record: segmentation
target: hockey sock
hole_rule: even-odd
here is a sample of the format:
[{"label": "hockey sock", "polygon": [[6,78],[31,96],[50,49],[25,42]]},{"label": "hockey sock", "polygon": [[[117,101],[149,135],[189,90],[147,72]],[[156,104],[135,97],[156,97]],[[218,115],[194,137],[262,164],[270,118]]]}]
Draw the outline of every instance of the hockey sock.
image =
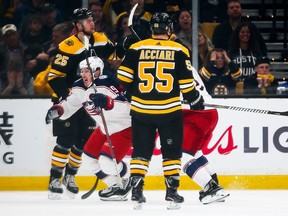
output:
[{"label": "hockey sock", "polygon": [[[181,160],[179,159],[163,159],[162,164],[163,172],[166,180],[165,180],[166,182],[168,178],[169,179],[174,183],[178,182],[178,185],[171,185],[171,187],[176,188],[179,186],[180,173],[181,169]],[[166,184],[167,186],[167,181]]]},{"label": "hockey sock", "polygon": [[197,160],[192,159],[184,165],[183,170],[190,178],[202,188],[204,188],[208,182],[212,179],[210,175],[207,171],[204,166],[198,163]]},{"label": "hockey sock", "polygon": [[66,172],[72,175],[76,175],[80,166],[82,162],[82,156],[83,150],[78,149],[77,147],[73,146],[71,149],[69,156],[68,164],[66,168]]},{"label": "hockey sock", "polygon": [[69,149],[63,147],[58,144],[54,147],[52,154],[51,166],[52,165],[50,172],[51,176],[52,176],[55,178],[61,178],[62,174],[67,162],[69,155]]},{"label": "hockey sock", "polygon": [[135,176],[141,176],[145,177],[148,171],[150,162],[147,160],[143,158],[132,158],[130,161],[130,172],[132,177],[132,175]]},{"label": "hockey sock", "polygon": [[196,160],[200,165],[201,166],[205,166],[205,168],[210,175],[213,176],[211,175],[215,174],[215,170],[214,172],[213,169],[206,157],[203,155],[200,157],[196,159],[198,160]]}]

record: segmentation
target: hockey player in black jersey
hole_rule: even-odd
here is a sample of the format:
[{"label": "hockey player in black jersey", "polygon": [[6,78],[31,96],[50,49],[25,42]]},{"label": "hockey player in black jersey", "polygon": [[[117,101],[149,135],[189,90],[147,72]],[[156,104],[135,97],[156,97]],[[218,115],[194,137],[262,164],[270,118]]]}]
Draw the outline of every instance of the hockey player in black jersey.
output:
[{"label": "hockey player in black jersey", "polygon": [[[114,46],[103,33],[95,32],[94,27],[94,23],[91,11],[85,8],[80,8],[73,11],[73,20],[75,27],[76,33],[63,41],[59,45],[56,52],[54,61],[50,72],[48,76],[48,82],[54,92],[53,99],[54,105],[66,99],[70,92],[73,82],[79,78],[77,74],[77,69],[80,62],[93,53],[102,58],[108,58],[114,51]],[[57,137],[56,144],[53,150],[51,164],[50,177],[48,189],[49,192],[48,199],[60,199],[61,195],[63,192],[62,184],[72,198],[80,191],[75,181],[75,177],[81,164],[84,145],[88,139],[92,131],[86,130],[87,127],[91,126],[95,126],[95,122],[87,113],[83,107],[69,118],[65,120],[61,120],[57,119],[53,120],[53,135]],[[88,55],[82,39],[84,33],[89,39],[89,48]],[[61,179],[65,170],[65,172],[63,180]]]},{"label": "hockey player in black jersey", "polygon": [[180,92],[182,92],[184,99],[188,101],[192,110],[204,109],[203,98],[195,88],[193,83],[192,68],[188,49],[176,42],[168,40],[172,33],[172,22],[167,13],[155,13],[150,22],[153,37],[133,44],[128,50],[124,59],[117,72],[118,79],[120,80],[124,88],[131,93],[132,138],[133,150],[130,167],[132,190],[132,200],[142,202],[146,202],[143,192],[144,180],[147,173],[155,144],[156,132],[158,130],[160,138],[161,148],[163,161],[162,164],[166,187],[166,195],[165,200],[176,203],[176,208],[181,207],[177,204],[184,202],[184,198],[177,193],[177,189],[179,186],[181,165],[183,132],[183,125],[182,110],[180,98]]}]

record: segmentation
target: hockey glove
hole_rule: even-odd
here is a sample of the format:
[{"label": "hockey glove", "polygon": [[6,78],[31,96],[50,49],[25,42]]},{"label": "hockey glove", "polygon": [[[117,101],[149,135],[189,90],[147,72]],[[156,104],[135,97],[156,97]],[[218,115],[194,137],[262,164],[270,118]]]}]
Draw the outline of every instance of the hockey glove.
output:
[{"label": "hockey glove", "polygon": [[45,121],[47,125],[48,124],[51,123],[51,120],[59,118],[63,113],[64,111],[62,106],[58,105],[53,105],[48,111],[46,115]]},{"label": "hockey glove", "polygon": [[114,100],[110,97],[106,95],[99,93],[95,93],[97,94],[90,94],[89,98],[92,100],[96,108],[97,107],[104,108],[106,110],[111,110],[114,106]]},{"label": "hockey glove", "polygon": [[137,38],[132,34],[131,34],[126,37],[125,38],[123,41],[123,46],[124,50],[128,50],[131,45],[139,41],[138,38]]},{"label": "hockey glove", "polygon": [[198,92],[198,95],[195,100],[190,103],[190,109],[193,110],[204,110],[205,106],[204,105],[204,100],[201,94]]}]

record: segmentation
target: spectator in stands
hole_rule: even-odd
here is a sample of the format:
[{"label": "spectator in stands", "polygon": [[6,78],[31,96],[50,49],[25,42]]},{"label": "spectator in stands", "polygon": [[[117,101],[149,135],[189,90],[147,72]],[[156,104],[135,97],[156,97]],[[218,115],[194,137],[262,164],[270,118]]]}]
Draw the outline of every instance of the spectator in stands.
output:
[{"label": "spectator in stands", "polygon": [[106,16],[103,11],[103,7],[101,3],[99,2],[95,2],[90,4],[89,3],[89,8],[92,12],[94,21],[95,29],[95,31],[100,32],[104,32],[111,41],[113,36],[112,30],[113,26],[111,16]]},{"label": "spectator in stands", "polygon": [[72,26],[68,25],[71,23],[67,22],[63,22],[65,23],[60,23],[54,26],[53,29],[52,36],[52,40],[48,42],[44,45],[44,52],[40,51],[32,58],[29,60],[26,66],[27,70],[31,75],[34,79],[34,85],[35,95],[52,95],[52,90],[49,85],[47,81],[48,72],[49,74],[51,68],[51,64],[54,59],[56,49],[60,42],[64,40],[69,37],[72,30]]},{"label": "spectator in stands", "polygon": [[225,14],[225,12],[227,9],[227,1],[225,0],[203,0],[199,1],[199,21],[200,23],[207,22],[215,22],[220,23],[225,21],[226,19],[227,21],[227,14]]},{"label": "spectator in stands", "polygon": [[[149,23],[152,16],[152,14],[146,11],[145,12],[144,4],[144,0],[129,0],[130,8],[131,10],[135,4],[138,3],[138,5],[135,11],[133,19],[133,27],[135,31],[141,39],[146,39],[152,36],[151,35],[150,25]],[[118,21],[119,21],[120,17],[124,15],[124,14],[128,14],[131,12],[129,11],[125,11],[117,16],[114,23],[114,29],[116,29]]]},{"label": "spectator in stands", "polygon": [[13,0],[0,0],[0,26],[3,26],[9,23],[13,23],[13,20],[16,7],[17,1]]},{"label": "spectator in stands", "polygon": [[232,35],[230,47],[228,54],[232,61],[238,65],[242,72],[242,79],[255,73],[254,68],[256,64],[257,59],[263,56],[259,47],[258,39],[256,34],[250,24],[251,23],[240,23],[236,28]]},{"label": "spectator in stands", "polygon": [[[118,33],[113,36],[117,37],[114,39],[115,43],[118,46],[122,46],[127,36],[131,35],[132,32],[131,31],[128,26],[128,19],[129,15],[127,14],[125,14],[120,17],[118,23],[117,21],[116,33]],[[108,67],[110,71],[112,71],[116,72],[120,65],[122,61],[121,60],[121,54],[119,54],[117,59],[107,60],[108,62],[107,69]]]},{"label": "spectator in stands", "polygon": [[237,65],[232,61],[231,61],[226,52],[222,49],[216,48],[209,52],[205,60],[204,66],[199,72],[200,75],[204,83],[209,94],[220,95],[235,94],[236,82],[241,76],[241,72]]},{"label": "spectator in stands", "polygon": [[43,26],[43,21],[41,16],[37,14],[36,14],[29,17],[28,24],[27,28],[22,29],[23,33],[19,33],[22,35],[21,38],[22,42],[26,45],[29,46],[33,45],[38,44],[40,45],[44,43],[45,39],[45,36],[42,30]]},{"label": "spectator in stands", "polygon": [[43,44],[44,52],[50,55],[50,56],[52,55],[51,52],[56,49],[60,42],[61,42],[69,36],[70,36],[73,29],[73,24],[70,22],[64,22],[55,25],[52,30],[52,39],[49,41]]},{"label": "spectator in stands", "polygon": [[207,36],[199,26],[198,28],[198,68],[202,68],[204,66],[204,62],[207,55],[214,47],[211,42]]},{"label": "spectator in stands", "polygon": [[43,21],[43,32],[46,37],[44,40],[46,42],[51,40],[52,38],[52,30],[55,25],[62,22],[62,18],[60,12],[60,11],[55,8],[54,4],[48,2],[43,5],[41,9],[41,14]]},{"label": "spectator in stands", "polygon": [[231,40],[230,48],[228,54],[232,61],[237,64],[240,69],[242,73],[241,77],[237,85],[236,93],[239,94],[243,93],[243,82],[245,78],[255,73],[254,69],[256,64],[257,59],[262,57],[263,55],[260,50],[256,34],[250,24],[245,22],[238,25],[233,33]]},{"label": "spectator in stands", "polygon": [[144,2],[145,6],[145,10],[150,13],[153,14],[156,12],[165,12],[169,14],[170,18],[174,21],[176,21],[179,13],[181,9],[185,9],[184,8],[191,12],[192,8],[192,1],[182,0],[145,0]]},{"label": "spectator in stands", "polygon": [[177,39],[180,39],[182,44],[186,46],[191,52],[192,50],[192,16],[191,12],[186,9],[181,9],[179,13],[178,20],[175,30],[175,34],[176,32]]},{"label": "spectator in stands", "polygon": [[278,86],[278,82],[272,74],[271,75],[270,68],[270,62],[269,58],[265,57],[262,57],[257,60],[255,67],[255,73],[245,78],[244,83],[244,93],[247,94],[275,94],[276,96]]},{"label": "spectator in stands", "polygon": [[[64,22],[69,21],[70,21],[74,10],[76,9],[74,8],[81,8],[83,3],[83,0],[71,0],[67,1],[59,0],[52,0],[49,2],[55,3],[55,9],[56,7],[59,11],[59,14],[61,14],[62,19]],[[98,1],[100,0],[95,0]],[[58,23],[60,22],[59,20]]]},{"label": "spectator in stands", "polygon": [[14,24],[7,24],[1,29],[4,40],[4,46],[0,48],[0,69],[1,67],[0,77],[2,84],[2,88],[0,92],[3,95],[25,95],[30,94],[31,96],[34,92],[33,84],[33,80],[29,74],[25,72],[25,64],[23,58],[23,53],[27,47],[20,41],[20,37],[16,27]]},{"label": "spectator in stands", "polygon": [[257,38],[258,38],[260,49],[264,56],[265,55],[267,54],[267,48],[264,40],[261,34],[255,25],[251,22],[247,20],[245,20],[245,17],[242,17],[242,8],[239,0],[228,0],[227,3],[227,13],[229,18],[227,21],[220,24],[216,27],[213,33],[212,40],[212,42],[216,48],[221,48],[227,51],[230,49],[229,44],[230,46],[229,41],[233,32],[239,24],[241,22],[248,22],[255,33]]},{"label": "spectator in stands", "polygon": [[13,22],[20,31],[21,32],[23,27],[25,29],[27,26],[28,20],[30,16],[36,14],[40,14],[42,7],[43,3],[44,5],[44,0],[38,0],[24,1],[22,0],[20,4],[18,4],[15,10],[13,21]]}]

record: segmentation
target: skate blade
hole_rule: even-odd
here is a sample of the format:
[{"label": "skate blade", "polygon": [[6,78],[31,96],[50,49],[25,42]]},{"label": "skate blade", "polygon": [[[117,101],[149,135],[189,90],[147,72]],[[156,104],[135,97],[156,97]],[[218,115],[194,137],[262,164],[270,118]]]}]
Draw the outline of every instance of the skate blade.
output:
[{"label": "skate blade", "polygon": [[180,203],[172,202],[174,201],[169,201],[169,203],[167,207],[167,210],[176,210],[181,208],[181,204]]},{"label": "skate blade", "polygon": [[64,193],[67,197],[71,199],[75,199],[77,194],[73,193],[70,191],[65,187],[64,188]]},{"label": "skate blade", "polygon": [[125,197],[117,196],[119,197],[111,197],[103,198],[105,197],[100,197],[100,200],[105,201],[126,201],[129,199]]},{"label": "skate blade", "polygon": [[141,198],[137,201],[133,201],[135,202],[134,209],[135,210],[141,210],[143,208],[143,204],[146,202],[146,198],[144,197]]},{"label": "skate blade", "polygon": [[61,199],[62,193],[56,193],[49,191],[48,194],[48,199],[53,200],[57,200]]},{"label": "skate blade", "polygon": [[142,210],[143,208],[143,203],[136,202],[136,204],[134,206],[134,210]]},{"label": "skate blade", "polygon": [[217,193],[213,195],[209,195],[203,198],[202,201],[203,204],[210,204],[216,202],[224,202],[226,197],[227,197],[231,194],[226,193],[224,190],[220,190],[216,192]]}]

